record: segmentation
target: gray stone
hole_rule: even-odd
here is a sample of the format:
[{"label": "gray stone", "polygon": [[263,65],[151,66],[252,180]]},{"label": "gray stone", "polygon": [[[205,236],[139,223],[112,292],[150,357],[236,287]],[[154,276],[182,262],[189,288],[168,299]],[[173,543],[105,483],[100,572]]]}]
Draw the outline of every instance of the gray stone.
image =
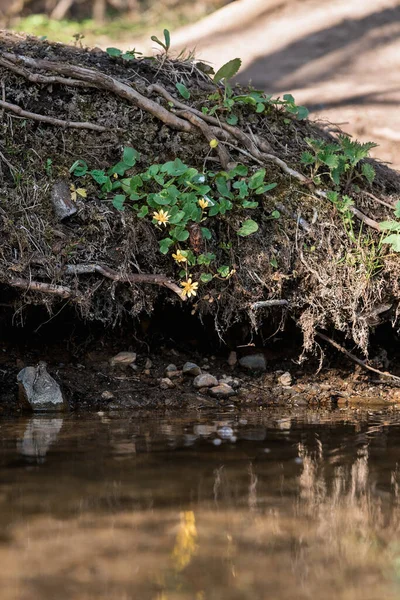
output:
[{"label": "gray stone", "polygon": [[207,373],[199,375],[194,379],[193,384],[197,389],[204,388],[214,387],[218,385],[218,380],[213,376],[210,374]]},{"label": "gray stone", "polygon": [[259,371],[266,372],[266,360],[264,354],[260,353],[256,354],[251,354],[243,357],[239,359],[240,366],[248,370],[253,371]]},{"label": "gray stone", "polygon": [[174,388],[175,386],[175,384],[168,378],[162,378],[160,382],[160,388],[164,390]]},{"label": "gray stone", "polygon": [[66,409],[67,405],[64,399],[60,388],[58,384],[47,371],[45,362],[41,362],[35,367],[26,367],[19,372],[17,378],[19,385],[19,396],[22,403],[35,411],[62,411]]},{"label": "gray stone", "polygon": [[65,181],[60,181],[55,183],[51,191],[51,200],[53,205],[54,211],[58,219],[61,220],[71,216],[77,212],[77,208],[72,200],[71,196],[71,192],[68,183]]},{"label": "gray stone", "polygon": [[166,376],[170,377],[169,373],[173,372],[177,372],[178,370],[177,366],[174,364],[170,364],[166,367],[165,372]]},{"label": "gray stone", "polygon": [[135,352],[121,352],[116,355],[110,359],[110,365],[113,366],[128,366],[136,361],[137,356]]},{"label": "gray stone", "polygon": [[199,366],[194,363],[190,362],[186,362],[183,366],[182,370],[184,375],[189,375],[196,376],[201,374],[201,370]]},{"label": "gray stone", "polygon": [[227,398],[231,396],[235,395],[236,392],[234,391],[232,387],[224,383],[222,383],[218,385],[209,389],[209,394],[214,397],[220,399]]},{"label": "gray stone", "polygon": [[290,386],[292,383],[292,377],[290,373],[291,372],[285,372],[278,378],[278,382],[283,386]]},{"label": "gray stone", "polygon": [[224,375],[219,379],[219,383],[224,383],[231,386],[234,390],[238,389],[241,385],[241,381],[239,379]]},{"label": "gray stone", "polygon": [[104,400],[110,400],[114,399],[115,396],[114,395],[111,391],[107,390],[106,390],[102,392],[101,397]]}]

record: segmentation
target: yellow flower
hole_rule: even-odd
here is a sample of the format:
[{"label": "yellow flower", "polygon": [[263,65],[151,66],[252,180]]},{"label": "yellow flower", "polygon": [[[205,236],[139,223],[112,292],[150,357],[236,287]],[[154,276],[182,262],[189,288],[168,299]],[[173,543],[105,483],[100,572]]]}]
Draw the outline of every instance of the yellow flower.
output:
[{"label": "yellow flower", "polygon": [[153,212],[153,218],[157,221],[159,225],[164,225],[165,227],[169,220],[170,216],[168,212],[161,209],[161,210]]},{"label": "yellow flower", "polygon": [[197,294],[198,282],[192,282],[192,278],[188,278],[188,280],[180,283],[183,288],[182,293],[183,296],[185,296],[189,297],[193,295],[194,296]]},{"label": "yellow flower", "polygon": [[178,263],[183,262],[187,262],[187,259],[185,255],[178,249],[176,253],[177,254],[172,254],[172,256],[175,260]]},{"label": "yellow flower", "polygon": [[118,179],[118,174],[116,173],[114,173],[113,176],[114,179]]},{"label": "yellow flower", "polygon": [[219,143],[217,139],[213,138],[215,139],[212,139],[209,143],[209,144],[211,148],[215,148],[217,147]]},{"label": "yellow flower", "polygon": [[71,184],[70,188],[71,194],[71,198],[74,202],[77,200],[77,196],[79,196],[86,199],[87,195],[86,189],[82,188],[76,188],[74,184]]},{"label": "yellow flower", "polygon": [[199,200],[198,203],[201,209],[203,210],[207,208],[209,203],[207,202],[209,201],[204,198],[203,198]]}]

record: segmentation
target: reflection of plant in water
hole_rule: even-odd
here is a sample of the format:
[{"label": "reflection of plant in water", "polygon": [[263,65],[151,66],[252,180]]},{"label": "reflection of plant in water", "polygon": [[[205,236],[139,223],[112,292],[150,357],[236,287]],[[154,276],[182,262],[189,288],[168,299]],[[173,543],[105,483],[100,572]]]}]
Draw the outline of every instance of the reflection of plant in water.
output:
[{"label": "reflection of plant in water", "polygon": [[187,567],[196,551],[197,547],[197,531],[194,512],[192,511],[185,511],[180,514],[181,521],[177,535],[174,549],[172,554],[176,570],[180,571]]}]

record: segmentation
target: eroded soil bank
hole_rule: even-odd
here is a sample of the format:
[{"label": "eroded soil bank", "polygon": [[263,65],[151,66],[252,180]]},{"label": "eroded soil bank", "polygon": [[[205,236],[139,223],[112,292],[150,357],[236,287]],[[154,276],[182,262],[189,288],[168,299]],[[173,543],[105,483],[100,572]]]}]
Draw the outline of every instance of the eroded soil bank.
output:
[{"label": "eroded soil bank", "polygon": [[[0,285],[4,351],[4,406],[12,402],[16,370],[43,359],[65,388],[71,406],[139,405],[148,402],[156,406],[208,403],[330,402],[352,395],[354,376],[358,393],[390,399],[384,388],[369,389],[379,373],[362,374],[349,367],[349,356],[333,365],[323,354],[323,336],[332,335],[365,361],[361,366],[396,373],[395,329],[386,329],[395,342],[373,338],[375,329],[387,322],[396,327],[400,294],[397,244],[384,243],[383,221],[392,223],[393,238],[399,241],[396,205],[400,196],[400,175],[368,157],[370,147],[307,120],[303,109],[290,98],[278,101],[249,88],[231,88],[190,55],[173,61],[168,54],[145,58],[113,56],[99,50],[73,48],[3,32],[0,37],[0,72],[3,88],[1,136],[0,209],[1,220]],[[219,379],[240,378],[226,397],[210,395],[206,385],[194,394],[193,377],[179,373],[188,361]],[[263,365],[256,381],[240,362],[246,353],[256,355]],[[110,365],[110,359],[120,352],[136,352],[135,368]],[[326,383],[319,363],[341,369]],[[306,371],[296,362],[304,350],[311,358]],[[226,363],[230,352],[236,352],[239,365]],[[165,369],[174,363],[175,375],[167,378]]]}]

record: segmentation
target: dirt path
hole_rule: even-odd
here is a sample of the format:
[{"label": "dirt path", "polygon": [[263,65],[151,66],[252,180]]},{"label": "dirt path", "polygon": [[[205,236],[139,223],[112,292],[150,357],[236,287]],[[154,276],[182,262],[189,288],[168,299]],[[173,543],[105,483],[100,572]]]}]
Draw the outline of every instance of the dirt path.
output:
[{"label": "dirt path", "polygon": [[197,56],[219,66],[237,55],[243,59],[243,66],[239,79],[243,84],[251,80],[254,86],[276,94],[292,92],[298,103],[307,104],[314,117],[340,123],[343,129],[365,141],[371,139],[380,144],[374,155],[400,169],[399,145],[400,141],[400,113],[398,106],[400,99],[400,2],[395,0],[263,0],[238,0],[196,24],[173,33],[172,38],[176,48],[197,48]]}]

